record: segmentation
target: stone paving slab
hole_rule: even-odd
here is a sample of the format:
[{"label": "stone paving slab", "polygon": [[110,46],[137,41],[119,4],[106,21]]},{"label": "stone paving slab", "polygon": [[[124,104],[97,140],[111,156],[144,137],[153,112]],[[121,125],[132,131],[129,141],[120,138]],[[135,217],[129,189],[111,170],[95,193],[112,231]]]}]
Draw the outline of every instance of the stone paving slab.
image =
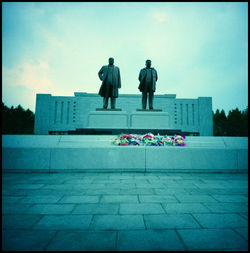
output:
[{"label": "stone paving slab", "polygon": [[163,207],[167,214],[171,214],[186,213],[210,213],[210,211],[207,207],[200,203],[170,203],[166,204],[163,204]]},{"label": "stone paving slab", "polygon": [[227,202],[231,203],[235,202],[239,203],[240,202],[248,202],[248,197],[244,195],[216,195],[212,194],[212,197],[218,201],[221,202]]},{"label": "stone paving slab", "polygon": [[117,173],[24,173],[2,173],[2,237],[4,250],[83,250],[105,250],[109,251],[132,250],[227,250],[248,250],[248,174],[182,173],[137,173],[121,172]]},{"label": "stone paving slab", "polygon": [[242,236],[247,240],[248,240],[248,228],[234,228],[233,230],[235,231]]},{"label": "stone paving slab", "polygon": [[240,215],[236,214],[192,214],[203,228],[224,228],[243,227],[248,227],[248,223],[246,219],[242,218]]},{"label": "stone paving slab", "polygon": [[188,250],[225,250],[248,249],[247,241],[230,229],[190,229],[182,230],[184,229],[179,229],[177,230],[181,237]]},{"label": "stone paving slab", "polygon": [[102,203],[138,203],[138,197],[134,195],[119,195],[121,196],[113,195],[106,195],[108,196],[103,195],[100,201]]},{"label": "stone paving slab", "polygon": [[207,208],[211,210],[211,212],[218,213],[227,213],[244,212],[248,212],[248,206],[244,203],[203,203]]},{"label": "stone paving slab", "polygon": [[26,210],[27,213],[32,214],[70,214],[72,211],[75,205],[71,204],[35,204]]},{"label": "stone paving slab", "polygon": [[44,251],[52,237],[55,235],[56,231],[46,231],[46,233],[43,232],[45,231],[24,230],[20,229],[22,230],[3,230],[2,233],[2,250],[11,251]]},{"label": "stone paving slab", "polygon": [[96,204],[91,204],[85,203],[87,204],[77,204],[72,213],[75,214],[118,214],[119,209],[119,205],[118,203],[112,204],[106,204],[102,203]]},{"label": "stone paving slab", "polygon": [[164,213],[165,215],[165,212],[161,205],[159,204],[146,203],[134,204],[122,204],[124,203],[120,204],[120,209],[119,213],[122,214],[162,214]]},{"label": "stone paving slab", "polygon": [[77,203],[75,204],[80,203],[98,203],[100,198],[100,196],[96,195],[98,196],[91,196],[85,195],[87,196],[65,196],[61,199],[60,200],[58,203]]},{"label": "stone paving slab", "polygon": [[42,215],[24,214],[3,214],[2,217],[2,228],[5,229],[31,229],[34,224],[35,224],[41,219]]},{"label": "stone paving slab", "polygon": [[170,195],[139,195],[139,199],[141,203],[165,203],[178,202],[178,200],[174,197],[176,196]]},{"label": "stone paving slab", "polygon": [[2,203],[2,214],[25,214],[26,212],[33,204],[20,204],[6,203]]},{"label": "stone paving slab", "polygon": [[58,230],[69,230],[67,229],[74,230],[72,229],[79,230],[85,230],[89,228],[90,223],[92,219],[92,215],[44,215],[38,223],[33,226],[33,229]]},{"label": "stone paving slab", "polygon": [[174,230],[144,230],[142,231],[119,231],[118,234],[117,246],[117,250],[121,251],[130,251],[134,250],[137,251],[161,251],[178,250],[180,251],[185,249],[178,236]]},{"label": "stone paving slab", "polygon": [[199,202],[197,203],[207,202],[205,203],[212,202],[218,202],[217,200],[212,197],[208,195],[203,194],[205,195],[198,194],[200,195],[190,194],[175,194],[175,196],[179,201],[183,203],[188,202],[195,203]]},{"label": "stone paving slab", "polygon": [[84,231],[59,231],[50,243],[46,250],[53,251],[61,251],[59,250],[68,251],[114,251],[116,248],[116,232],[112,231],[95,231],[97,232],[91,231],[86,232]]},{"label": "stone paving slab", "polygon": [[16,202],[19,204],[24,203],[54,203],[58,202],[61,197],[60,195],[58,196],[39,195],[35,195],[31,196],[26,196]]},{"label": "stone paving slab", "polygon": [[90,227],[90,229],[97,230],[122,230],[145,229],[145,227],[142,215],[94,215],[93,221]]},{"label": "stone paving slab", "polygon": [[163,215],[144,215],[145,222],[148,229],[167,229],[186,228],[201,228],[200,226],[192,216],[193,215],[187,214],[165,214]]}]

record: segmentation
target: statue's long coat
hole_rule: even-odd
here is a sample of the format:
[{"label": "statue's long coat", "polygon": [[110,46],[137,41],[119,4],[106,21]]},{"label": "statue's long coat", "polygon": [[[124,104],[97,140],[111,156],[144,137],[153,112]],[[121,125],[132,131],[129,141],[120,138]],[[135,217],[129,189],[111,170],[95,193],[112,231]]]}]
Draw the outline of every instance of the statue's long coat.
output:
[{"label": "statue's long coat", "polygon": [[[145,68],[141,69],[141,70],[139,74],[139,79],[140,83],[138,89],[142,92],[146,91],[145,90],[145,84],[146,72],[146,68]],[[158,78],[157,73],[157,72],[154,68],[150,68],[152,69],[152,91],[155,92],[156,86],[156,82]]]},{"label": "statue's long coat", "polygon": [[[118,96],[118,88],[121,88],[121,84],[120,71],[118,67],[114,66],[113,73],[113,89],[112,94],[114,98],[117,98]],[[98,73],[99,78],[102,80],[102,83],[98,94],[103,97],[105,97],[109,94],[106,94],[106,87],[105,82],[107,77],[108,71],[108,65],[104,66],[103,66]]]}]

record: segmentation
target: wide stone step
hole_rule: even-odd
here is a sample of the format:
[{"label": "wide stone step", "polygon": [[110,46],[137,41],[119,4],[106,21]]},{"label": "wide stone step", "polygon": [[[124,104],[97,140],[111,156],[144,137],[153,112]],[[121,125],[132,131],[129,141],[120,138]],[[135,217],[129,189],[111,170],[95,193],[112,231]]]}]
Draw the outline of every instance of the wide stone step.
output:
[{"label": "wide stone step", "polygon": [[186,146],[182,147],[178,146],[166,146],[162,147],[150,146],[115,146],[110,142],[116,136],[108,135],[13,135],[2,135],[2,165],[3,171],[12,172],[104,172],[121,172],[125,171],[138,172],[237,172],[244,173],[248,171],[248,137],[212,137],[188,136],[185,141]]}]

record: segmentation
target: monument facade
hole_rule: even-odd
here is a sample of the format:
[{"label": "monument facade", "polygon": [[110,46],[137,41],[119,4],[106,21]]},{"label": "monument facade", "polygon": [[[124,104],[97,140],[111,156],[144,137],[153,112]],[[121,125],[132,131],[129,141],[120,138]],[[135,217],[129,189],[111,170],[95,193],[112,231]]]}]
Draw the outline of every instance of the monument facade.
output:
[{"label": "monument facade", "polygon": [[212,106],[212,97],[200,97],[193,99],[176,98],[176,94],[154,95],[154,107],[161,109],[158,111],[137,111],[138,107],[141,103],[141,95],[129,94],[119,94],[119,100],[116,101],[117,107],[122,108],[122,111],[107,111],[103,112],[96,109],[102,104],[102,97],[95,93],[75,92],[73,96],[53,96],[50,94],[37,94],[36,98],[35,121],[34,134],[62,134],[87,133],[93,132],[98,129],[104,131],[110,129],[116,129],[116,133],[124,133],[128,131],[136,133],[143,133],[143,130],[148,131],[155,130],[161,134],[172,133],[176,133],[180,132],[186,135],[213,136]]}]

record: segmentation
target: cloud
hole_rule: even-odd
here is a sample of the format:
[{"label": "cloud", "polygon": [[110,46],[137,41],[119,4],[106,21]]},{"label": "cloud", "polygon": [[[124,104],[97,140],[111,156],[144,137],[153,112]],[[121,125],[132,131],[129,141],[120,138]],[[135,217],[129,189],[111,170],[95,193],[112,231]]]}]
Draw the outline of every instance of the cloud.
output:
[{"label": "cloud", "polygon": [[10,86],[14,88],[18,86],[22,86],[26,88],[30,89],[38,93],[39,92],[47,92],[51,89],[53,85],[52,81],[48,78],[49,72],[50,70],[48,62],[44,61],[38,61],[35,63],[30,61],[26,61],[12,68],[3,67],[2,80],[3,78],[3,86]]},{"label": "cloud", "polygon": [[152,18],[158,22],[162,23],[163,22],[167,21],[167,13],[164,11],[157,10],[153,10],[150,14]]}]

